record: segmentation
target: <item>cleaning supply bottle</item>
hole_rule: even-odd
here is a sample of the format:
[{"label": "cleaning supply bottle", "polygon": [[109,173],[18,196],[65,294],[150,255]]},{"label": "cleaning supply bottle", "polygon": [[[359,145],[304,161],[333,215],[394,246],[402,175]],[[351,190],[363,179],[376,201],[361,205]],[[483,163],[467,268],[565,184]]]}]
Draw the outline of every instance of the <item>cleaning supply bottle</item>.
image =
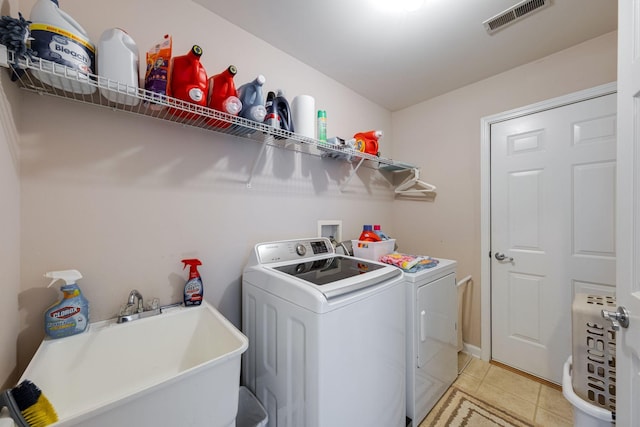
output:
[{"label": "cleaning supply bottle", "polygon": [[[207,90],[208,82],[206,70],[200,61],[200,58],[203,52],[200,46],[194,44],[190,51],[185,55],[175,57],[171,59],[170,64],[167,91],[168,96],[190,103],[205,107],[207,106]],[[175,108],[170,108],[169,111],[172,115],[183,118],[194,119],[198,117],[198,113],[185,111]]]},{"label": "cleaning supply bottle", "polygon": [[183,270],[188,264],[190,267],[189,278],[186,283],[184,289],[184,305],[187,306],[201,305],[203,298],[203,285],[197,266],[202,265],[201,261],[197,259],[183,259],[182,261],[184,265]]},{"label": "cleaning supply bottle", "polygon": [[264,121],[268,126],[273,127],[280,130],[280,119],[275,106],[274,101],[276,96],[273,91],[268,91],[267,97],[265,105],[266,115]]},{"label": "cleaning supply bottle", "polygon": [[[149,93],[146,94],[155,98],[157,93],[159,99],[164,99],[167,92],[168,78],[170,61],[172,56],[172,36],[166,33],[160,42],[154,45],[146,54],[146,65],[144,81],[144,87]],[[163,108],[161,104],[145,102],[152,110],[157,111]]]},{"label": "cleaning supply bottle", "polygon": [[[95,93],[96,87],[88,84],[89,77],[86,73],[94,74],[95,56],[95,47],[84,28],[70,16],[59,8],[58,0],[38,0],[32,8],[29,19],[32,22],[30,26],[31,48],[39,58],[46,61],[41,63],[43,71],[33,71],[33,75],[44,83],[69,92],[84,94]],[[51,74],[53,66],[58,75],[67,75],[71,78],[61,78]]]},{"label": "cleaning supply bottle", "polygon": [[[235,65],[231,65],[222,72],[210,78],[208,82],[209,88],[209,94],[208,107],[235,116],[239,114],[242,108],[242,104],[238,96],[234,81],[234,76],[238,73]],[[208,120],[209,124],[218,128],[225,128],[230,127],[231,123],[226,122],[215,119]]]},{"label": "cleaning supply bottle", "polygon": [[355,133],[354,138],[356,141],[356,150],[369,154],[377,156],[379,151],[378,140],[383,137],[383,132],[380,130],[373,130],[371,131]]},{"label": "cleaning supply bottle", "polygon": [[360,241],[364,241],[377,242],[382,240],[373,230],[372,225],[363,225],[363,230],[359,238]]},{"label": "cleaning supply bottle", "polygon": [[381,226],[377,224],[374,224],[373,227],[374,233],[378,235],[379,236],[381,240],[389,240],[389,236],[384,233],[381,229]]},{"label": "cleaning supply bottle", "polygon": [[278,89],[277,93],[274,99],[274,105],[279,117],[280,128],[286,131],[295,132],[291,110],[290,106],[286,98],[282,89]]},{"label": "cleaning supply bottle", "polygon": [[317,139],[322,142],[327,142],[327,119],[325,110],[318,110],[317,115]]},{"label": "cleaning supply bottle", "polygon": [[45,326],[45,333],[52,338],[59,338],[74,335],[85,331],[89,322],[89,302],[82,294],[76,282],[83,277],[78,270],[65,270],[63,271],[54,271],[45,273],[45,277],[53,279],[47,287],[49,287],[59,280],[64,280],[66,284],[60,287],[63,294],[63,298],[49,307],[46,311],[44,316]]},{"label": "cleaning supply bottle", "polygon": [[121,104],[133,106],[138,104],[140,100],[137,96],[139,84],[139,57],[137,45],[131,37],[123,30],[119,28],[112,28],[104,31],[101,36],[98,45],[98,69],[100,92],[107,100]]},{"label": "cleaning supply bottle", "polygon": [[265,102],[262,88],[266,80],[264,76],[260,74],[252,81],[241,85],[237,90],[239,98],[242,104],[242,108],[238,116],[260,123],[264,121],[266,114]]}]

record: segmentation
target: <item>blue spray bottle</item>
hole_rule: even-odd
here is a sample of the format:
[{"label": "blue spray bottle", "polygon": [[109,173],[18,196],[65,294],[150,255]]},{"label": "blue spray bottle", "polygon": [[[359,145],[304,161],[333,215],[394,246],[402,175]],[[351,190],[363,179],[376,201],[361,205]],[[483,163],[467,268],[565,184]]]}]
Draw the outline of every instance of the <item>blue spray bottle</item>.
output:
[{"label": "blue spray bottle", "polygon": [[63,271],[54,271],[45,273],[45,277],[53,279],[47,287],[49,287],[59,280],[64,280],[66,284],[60,287],[63,294],[63,298],[49,307],[46,311],[44,317],[44,323],[45,333],[52,338],[61,338],[77,334],[85,331],[89,323],[89,302],[82,294],[76,282],[83,277],[77,270],[65,270]]}]

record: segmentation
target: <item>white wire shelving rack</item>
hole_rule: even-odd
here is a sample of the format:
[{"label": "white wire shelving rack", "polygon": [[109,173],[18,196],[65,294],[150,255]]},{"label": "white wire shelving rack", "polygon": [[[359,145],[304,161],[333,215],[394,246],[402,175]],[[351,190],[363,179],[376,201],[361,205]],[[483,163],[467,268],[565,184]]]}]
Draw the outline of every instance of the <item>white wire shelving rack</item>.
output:
[{"label": "white wire shelving rack", "polygon": [[341,186],[342,191],[361,166],[388,171],[401,171],[415,169],[413,165],[365,153],[343,146],[330,144],[311,138],[232,115],[209,108],[200,106],[174,98],[131,86],[90,73],[85,73],[41,59],[20,58],[5,46],[0,44],[0,65],[13,70],[14,78],[21,89],[45,95],[71,100],[96,106],[181,124],[187,127],[199,128],[222,134],[229,135],[262,144],[247,181],[247,186],[251,188],[251,182],[256,171],[258,162],[262,157],[267,146],[350,162],[353,166],[350,174]]}]

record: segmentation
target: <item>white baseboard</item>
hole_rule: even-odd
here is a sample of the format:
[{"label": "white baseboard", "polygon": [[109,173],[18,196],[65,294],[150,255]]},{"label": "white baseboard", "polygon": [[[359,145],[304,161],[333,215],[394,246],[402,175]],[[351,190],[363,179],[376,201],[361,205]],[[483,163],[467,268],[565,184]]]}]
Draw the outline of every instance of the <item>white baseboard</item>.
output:
[{"label": "white baseboard", "polygon": [[481,348],[472,345],[464,342],[463,347],[463,351],[477,358],[481,358],[481,352],[482,354]]}]

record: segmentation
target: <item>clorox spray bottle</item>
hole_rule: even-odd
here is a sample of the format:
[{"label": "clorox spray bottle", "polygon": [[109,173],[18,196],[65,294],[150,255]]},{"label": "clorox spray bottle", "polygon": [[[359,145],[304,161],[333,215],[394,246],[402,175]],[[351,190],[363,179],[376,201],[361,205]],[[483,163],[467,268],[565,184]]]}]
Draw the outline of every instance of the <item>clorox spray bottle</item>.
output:
[{"label": "clorox spray bottle", "polygon": [[77,334],[85,331],[89,323],[89,302],[82,294],[76,282],[83,277],[78,270],[65,270],[63,271],[54,271],[45,273],[45,277],[53,279],[47,287],[51,286],[59,280],[64,280],[66,284],[60,287],[63,294],[63,299],[55,303],[47,309],[44,316],[45,324],[45,333],[52,338],[61,338]]},{"label": "clorox spray bottle", "polygon": [[187,306],[201,305],[203,298],[203,284],[199,273],[196,266],[202,265],[201,261],[197,259],[183,259],[182,261],[184,265],[183,270],[188,264],[190,268],[189,278],[186,283],[184,289],[184,305]]}]

